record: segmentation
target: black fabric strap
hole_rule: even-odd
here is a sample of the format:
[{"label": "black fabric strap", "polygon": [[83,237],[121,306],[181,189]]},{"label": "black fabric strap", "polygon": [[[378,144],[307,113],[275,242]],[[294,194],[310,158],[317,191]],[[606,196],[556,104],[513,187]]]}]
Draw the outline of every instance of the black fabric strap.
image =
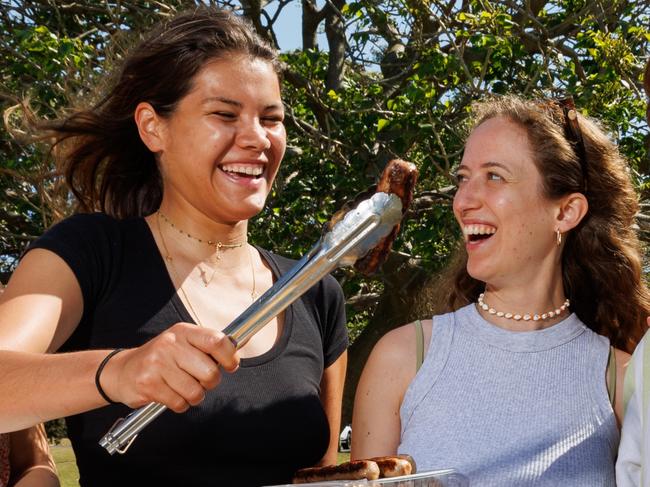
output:
[{"label": "black fabric strap", "polygon": [[100,383],[100,377],[103,370],[106,365],[111,358],[118,353],[124,350],[123,348],[119,348],[110,352],[102,361],[98,367],[95,376],[95,384],[98,391],[104,400],[105,400],[110,404],[117,404],[117,402],[112,400],[108,396],[104,391]]}]

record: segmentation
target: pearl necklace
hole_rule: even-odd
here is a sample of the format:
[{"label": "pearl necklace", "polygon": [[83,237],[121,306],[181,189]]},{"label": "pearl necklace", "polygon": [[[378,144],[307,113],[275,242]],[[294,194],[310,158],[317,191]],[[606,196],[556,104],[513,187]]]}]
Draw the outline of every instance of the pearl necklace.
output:
[{"label": "pearl necklace", "polygon": [[478,304],[480,308],[492,315],[494,315],[508,319],[513,319],[517,321],[521,320],[526,321],[535,321],[546,320],[560,315],[569,308],[570,304],[569,299],[566,299],[562,306],[554,310],[541,314],[515,314],[498,311],[488,306],[484,301],[484,293],[481,293],[478,298]]}]

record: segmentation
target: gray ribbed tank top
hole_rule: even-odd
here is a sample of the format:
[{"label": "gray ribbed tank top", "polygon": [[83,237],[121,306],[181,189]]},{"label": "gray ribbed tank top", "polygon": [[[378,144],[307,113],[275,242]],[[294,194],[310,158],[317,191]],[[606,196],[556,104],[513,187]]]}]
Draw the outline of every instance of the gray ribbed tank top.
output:
[{"label": "gray ribbed tank top", "polygon": [[401,442],[397,451],[413,455],[420,471],[453,468],[468,476],[472,486],[561,486],[582,487],[615,486],[614,462],[619,439],[615,417],[608,398],[605,375],[609,352],[609,340],[589,330],[574,314],[548,329],[529,332],[513,332],[496,327],[483,319],[473,303],[452,313],[434,317],[431,341],[424,363],[407,390],[401,408]]}]

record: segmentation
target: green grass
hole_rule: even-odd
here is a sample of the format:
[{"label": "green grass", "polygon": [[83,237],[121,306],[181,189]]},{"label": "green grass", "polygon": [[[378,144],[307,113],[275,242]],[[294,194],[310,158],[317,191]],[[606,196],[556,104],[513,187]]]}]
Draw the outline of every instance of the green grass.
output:
[{"label": "green grass", "polygon": [[79,474],[76,464],[74,453],[70,445],[70,441],[68,439],[64,439],[60,444],[51,446],[52,455],[56,464],[61,484],[61,487],[78,487]]},{"label": "green grass", "polygon": [[[78,479],[79,475],[75,460],[75,456],[68,439],[64,439],[60,444],[51,446],[52,454],[57,467],[58,473],[61,483],[61,487],[79,487]],[[349,461],[350,456],[349,452],[343,453],[339,451],[337,463]]]},{"label": "green grass", "polygon": [[339,452],[338,455],[337,464],[338,464],[349,461],[350,459],[350,453],[348,452],[342,453],[344,452]]}]

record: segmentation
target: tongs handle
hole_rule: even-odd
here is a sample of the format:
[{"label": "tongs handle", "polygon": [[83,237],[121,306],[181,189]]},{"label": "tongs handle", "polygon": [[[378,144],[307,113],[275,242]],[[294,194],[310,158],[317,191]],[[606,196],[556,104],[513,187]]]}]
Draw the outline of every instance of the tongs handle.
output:
[{"label": "tongs handle", "polygon": [[141,431],[150,423],[166,410],[167,408],[164,404],[152,402],[145,406],[133,411],[124,418],[118,419],[107,433],[100,440],[99,444],[108,451],[111,455],[116,452],[123,454],[126,452]]}]

